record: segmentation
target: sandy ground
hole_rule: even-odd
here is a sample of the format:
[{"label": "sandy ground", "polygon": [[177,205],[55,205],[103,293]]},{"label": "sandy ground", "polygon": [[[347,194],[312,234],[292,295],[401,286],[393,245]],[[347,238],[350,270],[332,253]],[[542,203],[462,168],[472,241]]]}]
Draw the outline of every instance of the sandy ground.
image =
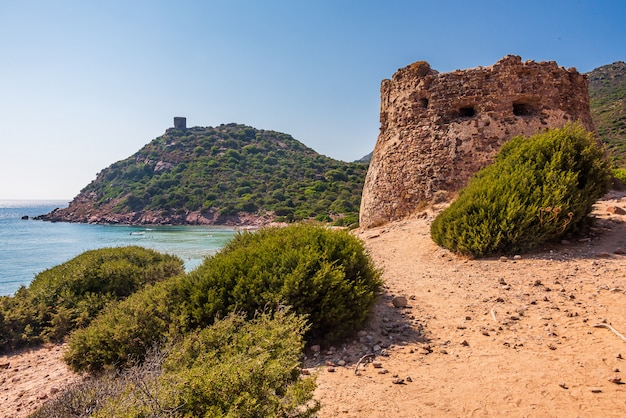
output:
[{"label": "sandy ground", "polygon": [[[609,324],[626,335],[626,257],[620,249],[626,249],[626,215],[607,213],[607,208],[626,208],[626,194],[613,192],[595,206],[595,212],[599,220],[590,239],[546,247],[538,252],[504,260],[498,258],[475,260],[461,258],[435,245],[429,237],[429,226],[435,214],[429,210],[411,219],[360,233],[375,260],[384,270],[386,290],[359,339],[329,355],[325,350],[315,359],[320,365],[316,395],[323,405],[320,417],[484,417],[488,416],[541,417],[597,417],[626,416],[626,386],[618,382],[626,379],[626,342],[607,328],[593,327],[600,323]],[[378,348],[375,360],[356,369],[355,359]],[[401,309],[393,306],[393,296],[405,296],[409,305]]]},{"label": "sandy ground", "polygon": [[9,355],[0,356],[0,417],[7,418],[23,417],[34,411],[48,399],[54,396],[67,385],[78,380],[78,376],[71,372],[62,361],[62,356],[64,345],[54,345],[50,344],[35,349],[22,351]]},{"label": "sandy ground", "polygon": [[[626,215],[613,213],[615,208],[626,208],[626,193],[612,192],[596,205],[595,213],[598,221],[592,235],[586,239],[547,246],[540,251],[518,257],[471,260],[457,256],[436,246],[429,238],[429,226],[438,208],[430,209],[413,218],[358,233],[383,271],[386,287],[366,325],[354,340],[335,348],[325,347],[319,352],[308,351],[305,367],[317,376],[316,398],[323,402],[320,417],[475,417],[498,416],[534,417],[608,417],[626,415],[626,358],[626,342],[609,329],[608,324],[626,336],[626,254]],[[69,372],[60,360],[62,346],[50,346],[0,358],[0,417],[23,417],[77,377]]]}]

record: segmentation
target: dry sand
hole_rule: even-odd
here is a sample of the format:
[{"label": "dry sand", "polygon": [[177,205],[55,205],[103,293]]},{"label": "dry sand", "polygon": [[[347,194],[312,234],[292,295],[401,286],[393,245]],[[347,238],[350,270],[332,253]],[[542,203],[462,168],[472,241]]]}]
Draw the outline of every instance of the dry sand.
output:
[{"label": "dry sand", "polygon": [[[626,379],[626,342],[605,326],[609,325],[626,335],[626,257],[620,249],[626,249],[626,215],[613,213],[612,208],[626,208],[626,193],[612,192],[596,205],[594,213],[598,219],[593,235],[585,240],[547,246],[540,251],[518,257],[473,260],[459,257],[436,246],[429,237],[429,226],[438,208],[420,213],[416,217],[359,233],[378,265],[383,268],[386,287],[366,325],[354,340],[333,350],[325,346],[320,353],[309,352],[305,365],[317,375],[316,397],[323,404],[319,417],[455,417],[459,416],[572,417],[626,417]],[[60,362],[61,348],[56,346],[0,357],[0,417],[24,417],[60,388],[77,378]],[[409,306],[394,308],[393,299],[401,305],[403,295]],[[356,368],[358,360],[372,351],[376,356],[368,357]]]},{"label": "dry sand", "polygon": [[[336,363],[343,356],[348,363],[343,367],[320,367],[316,395],[323,405],[320,417],[479,417],[492,416],[539,417],[593,417],[626,416],[626,386],[608,381],[626,377],[626,343],[607,328],[595,328],[595,324],[607,322],[626,335],[626,257],[619,248],[626,249],[626,216],[607,213],[607,207],[626,207],[626,195],[613,192],[596,205],[597,228],[590,240],[549,246],[516,260],[511,257],[504,261],[499,258],[472,260],[461,258],[435,245],[429,237],[429,225],[435,215],[432,211],[422,212],[418,217],[360,233],[376,262],[383,268],[386,291],[376,307],[358,342],[339,348],[337,354],[323,356]],[[386,347],[386,354],[375,357],[381,369],[368,363],[355,374],[354,353],[361,356],[372,344]],[[409,307],[394,308],[391,298],[396,295],[406,296]],[[405,379],[402,384],[394,384],[395,379]]]},{"label": "dry sand", "polygon": [[70,371],[62,360],[64,345],[56,345],[50,344],[35,349],[25,350],[9,355],[0,356],[0,417],[7,418],[24,417],[35,410],[51,397],[58,393],[64,387],[78,380],[80,377]]}]

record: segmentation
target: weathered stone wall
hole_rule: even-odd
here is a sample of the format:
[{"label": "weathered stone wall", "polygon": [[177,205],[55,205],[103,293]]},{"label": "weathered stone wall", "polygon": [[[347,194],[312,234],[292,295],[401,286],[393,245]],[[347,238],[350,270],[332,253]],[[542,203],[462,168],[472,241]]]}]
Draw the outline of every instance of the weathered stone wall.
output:
[{"label": "weathered stone wall", "polygon": [[429,202],[437,190],[456,191],[465,186],[470,176],[490,162],[502,144],[516,135],[529,136],[548,128],[560,127],[571,121],[580,121],[586,129],[594,131],[589,105],[587,78],[573,69],[565,69],[552,62],[521,61],[521,57],[508,55],[490,67],[482,67],[439,74],[425,62],[417,62],[397,71],[390,80],[383,80],[381,87],[380,131],[365,182],[360,213],[360,226],[367,228],[405,217],[415,212],[421,202]]}]

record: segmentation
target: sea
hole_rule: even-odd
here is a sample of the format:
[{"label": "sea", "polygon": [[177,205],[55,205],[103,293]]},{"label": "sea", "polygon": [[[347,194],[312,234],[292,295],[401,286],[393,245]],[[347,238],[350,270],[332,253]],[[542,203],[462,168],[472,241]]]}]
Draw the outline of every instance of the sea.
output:
[{"label": "sea", "polygon": [[87,250],[108,247],[136,245],[179,256],[184,262],[186,271],[190,271],[199,266],[206,257],[215,254],[239,232],[231,227],[201,226],[148,226],[104,225],[38,221],[31,219],[38,215],[46,214],[57,208],[66,208],[69,202],[61,200],[0,200],[0,296],[12,295],[22,286],[28,286],[38,273],[67,261]]}]

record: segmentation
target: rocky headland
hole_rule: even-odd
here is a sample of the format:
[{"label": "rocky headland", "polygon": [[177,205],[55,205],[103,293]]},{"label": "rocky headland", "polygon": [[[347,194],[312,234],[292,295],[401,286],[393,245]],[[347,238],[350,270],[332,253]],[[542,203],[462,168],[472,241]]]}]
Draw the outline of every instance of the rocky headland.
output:
[{"label": "rocky headland", "polygon": [[58,208],[49,213],[35,217],[34,219],[53,222],[65,222],[95,224],[151,225],[215,225],[258,228],[272,223],[276,218],[275,214],[268,212],[263,214],[242,212],[228,215],[221,215],[218,210],[172,212],[152,209],[126,212],[121,213],[113,209],[119,202],[115,200],[99,206],[94,205],[93,200],[85,197],[81,192],[70,204],[67,208]]}]

